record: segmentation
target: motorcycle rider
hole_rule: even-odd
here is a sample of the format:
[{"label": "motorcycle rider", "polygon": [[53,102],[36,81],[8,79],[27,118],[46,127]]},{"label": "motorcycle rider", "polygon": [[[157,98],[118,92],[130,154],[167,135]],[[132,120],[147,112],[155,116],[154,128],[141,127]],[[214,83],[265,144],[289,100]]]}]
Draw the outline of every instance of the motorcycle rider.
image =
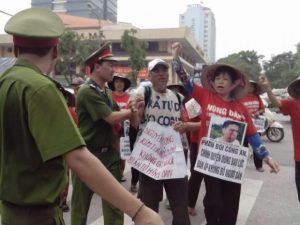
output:
[{"label": "motorcycle rider", "polygon": [[270,101],[274,106],[279,108],[282,113],[291,117],[292,132],[293,136],[294,148],[295,172],[295,180],[297,189],[298,197],[300,203],[300,134],[300,122],[299,124],[300,116],[299,112],[300,110],[300,79],[295,80],[289,84],[287,90],[291,98],[287,99],[277,99],[273,93],[269,83],[265,76],[259,77],[259,82],[266,91],[268,95]]}]

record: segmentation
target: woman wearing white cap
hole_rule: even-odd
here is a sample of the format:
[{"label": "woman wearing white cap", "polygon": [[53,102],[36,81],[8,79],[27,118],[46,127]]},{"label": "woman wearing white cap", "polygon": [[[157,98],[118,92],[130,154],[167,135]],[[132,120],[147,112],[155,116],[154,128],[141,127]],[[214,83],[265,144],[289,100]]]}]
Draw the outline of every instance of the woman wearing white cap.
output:
[{"label": "woman wearing white cap", "polygon": [[[232,66],[224,64],[217,64],[206,67],[203,71],[201,76],[201,80],[203,87],[193,83],[189,76],[183,68],[179,55],[182,46],[178,43],[172,44],[173,63],[173,67],[176,72],[183,83],[186,89],[200,105],[202,110],[199,142],[200,140],[208,135],[208,127],[211,116],[215,115],[228,118],[247,123],[246,137],[253,148],[255,153],[267,163],[270,167],[272,172],[278,172],[279,168],[276,162],[271,158],[267,149],[263,145],[259,135],[257,133],[252,121],[249,113],[244,105],[238,99],[245,95],[248,89],[248,80],[242,72]],[[214,177],[208,175],[204,175],[206,190],[206,194],[204,200],[205,213],[207,225],[235,225],[238,213],[241,184],[227,181]]]}]

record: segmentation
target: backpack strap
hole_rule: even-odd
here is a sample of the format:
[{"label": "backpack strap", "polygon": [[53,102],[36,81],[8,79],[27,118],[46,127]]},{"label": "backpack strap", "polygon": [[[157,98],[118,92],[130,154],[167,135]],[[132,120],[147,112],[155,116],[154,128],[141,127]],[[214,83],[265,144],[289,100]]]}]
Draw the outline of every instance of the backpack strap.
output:
[{"label": "backpack strap", "polygon": [[148,103],[151,97],[152,91],[151,92],[151,88],[152,87],[148,86],[143,87],[145,88],[144,95],[145,106],[147,106]]}]

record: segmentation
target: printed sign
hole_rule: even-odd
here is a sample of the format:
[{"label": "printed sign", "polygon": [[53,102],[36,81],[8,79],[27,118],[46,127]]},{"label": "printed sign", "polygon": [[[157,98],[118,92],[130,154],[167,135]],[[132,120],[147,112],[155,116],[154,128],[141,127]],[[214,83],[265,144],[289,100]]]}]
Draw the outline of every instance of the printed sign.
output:
[{"label": "printed sign", "polygon": [[201,107],[196,101],[194,98],[191,98],[190,100],[185,103],[185,107],[189,118],[190,119],[194,118],[200,115],[201,113]]},{"label": "printed sign", "polygon": [[172,127],[164,127],[155,122],[151,121],[147,123],[147,125],[141,135],[136,142],[133,150],[128,160],[129,164],[141,172],[157,180],[166,179],[182,178],[186,176],[186,164],[182,145],[181,140],[179,133],[175,131]]},{"label": "printed sign", "polygon": [[129,159],[129,158],[131,154],[130,145],[130,141],[129,136],[125,136],[127,137],[120,137],[120,155],[121,159],[125,160]]},{"label": "printed sign", "polygon": [[209,138],[203,138],[200,145],[196,163],[194,168],[195,170],[213,177],[237,183],[241,183],[245,170],[247,162],[248,154],[248,148],[242,146],[234,145]]},{"label": "printed sign", "polygon": [[248,148],[242,146],[244,140],[247,124],[243,122],[234,120],[233,119],[221,117],[213,115],[210,121],[208,133],[208,137],[202,138],[201,143],[199,147],[199,151],[194,169],[205,174],[225,180],[238,183],[241,183],[242,178],[245,170],[248,157]]},{"label": "printed sign", "polygon": [[257,116],[259,117],[252,118],[252,120],[257,130],[257,132],[260,132],[261,133],[265,131],[265,127],[266,117],[264,116]]}]

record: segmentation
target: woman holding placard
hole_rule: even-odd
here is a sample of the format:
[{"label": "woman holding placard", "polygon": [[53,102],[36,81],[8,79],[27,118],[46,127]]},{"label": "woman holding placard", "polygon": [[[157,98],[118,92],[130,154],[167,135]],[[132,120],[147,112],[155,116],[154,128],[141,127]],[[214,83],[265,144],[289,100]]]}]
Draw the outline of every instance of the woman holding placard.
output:
[{"label": "woman holding placard", "polygon": [[[200,144],[202,138],[206,138],[208,134],[208,130],[210,123],[211,116],[217,116],[243,122],[247,124],[246,137],[256,154],[270,166],[272,172],[278,173],[279,169],[279,165],[270,156],[269,152],[263,144],[260,137],[257,132],[247,108],[238,100],[247,93],[249,84],[245,74],[232,66],[224,64],[216,64],[205,67],[202,72],[201,79],[202,86],[193,83],[183,66],[179,56],[182,46],[179,42],[172,44],[173,63],[173,67],[180,79],[184,83],[185,88],[200,105],[202,110],[201,117],[200,137],[199,138]],[[206,190],[206,194],[204,200],[205,213],[207,225],[232,225],[236,224],[238,212],[241,187],[241,183],[230,182],[210,175],[204,175]],[[201,152],[201,144],[198,156]]]}]

